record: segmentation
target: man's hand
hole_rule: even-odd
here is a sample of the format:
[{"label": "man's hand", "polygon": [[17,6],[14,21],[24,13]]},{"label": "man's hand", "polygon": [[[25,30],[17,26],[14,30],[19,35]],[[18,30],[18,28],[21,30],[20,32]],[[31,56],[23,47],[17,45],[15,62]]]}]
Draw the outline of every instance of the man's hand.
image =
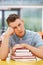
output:
[{"label": "man's hand", "polygon": [[0,36],[0,38],[0,43],[2,40]]},{"label": "man's hand", "polygon": [[7,34],[9,36],[13,34],[14,32],[13,28],[9,27],[8,27],[7,31],[4,33]]},{"label": "man's hand", "polygon": [[0,38],[0,47],[1,45],[2,40],[0,36]]},{"label": "man's hand", "polygon": [[24,46],[20,44],[15,44],[15,45],[12,50],[13,50],[14,53],[16,49],[20,48],[24,48]]},{"label": "man's hand", "polygon": [[11,57],[11,59],[15,60],[14,59],[16,50],[21,49],[25,49],[23,48],[27,49],[26,46],[29,46],[27,44],[23,43],[19,44],[15,44],[15,45],[12,50]]},{"label": "man's hand", "polygon": [[23,43],[20,45],[26,49],[29,49],[28,46],[29,48],[29,45],[25,43]]},{"label": "man's hand", "polygon": [[12,50],[11,55],[11,59],[14,59],[15,53],[16,50],[19,49],[24,48],[24,45],[20,44],[15,44]]},{"label": "man's hand", "polygon": [[27,47],[28,45],[24,43],[20,44],[15,44],[12,50],[12,54],[14,54],[16,50],[16,49],[20,49],[23,48],[27,49]]}]

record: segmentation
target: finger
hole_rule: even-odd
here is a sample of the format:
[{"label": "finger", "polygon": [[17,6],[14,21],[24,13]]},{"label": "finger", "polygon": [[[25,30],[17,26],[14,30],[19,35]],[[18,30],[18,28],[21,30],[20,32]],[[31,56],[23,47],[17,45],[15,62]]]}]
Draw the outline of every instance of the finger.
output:
[{"label": "finger", "polygon": [[11,59],[14,60],[14,55],[13,56],[12,54]]}]

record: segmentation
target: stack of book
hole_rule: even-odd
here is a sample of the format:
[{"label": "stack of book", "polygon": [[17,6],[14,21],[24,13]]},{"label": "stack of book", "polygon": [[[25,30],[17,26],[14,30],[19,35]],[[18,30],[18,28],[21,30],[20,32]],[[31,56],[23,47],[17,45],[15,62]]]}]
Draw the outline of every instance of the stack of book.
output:
[{"label": "stack of book", "polygon": [[36,60],[36,57],[31,53],[32,52],[27,49],[16,49],[15,54],[14,52],[14,56],[11,57],[15,60],[19,60],[20,62],[20,60],[25,61],[29,60],[28,61],[32,60],[30,61],[35,60]]}]

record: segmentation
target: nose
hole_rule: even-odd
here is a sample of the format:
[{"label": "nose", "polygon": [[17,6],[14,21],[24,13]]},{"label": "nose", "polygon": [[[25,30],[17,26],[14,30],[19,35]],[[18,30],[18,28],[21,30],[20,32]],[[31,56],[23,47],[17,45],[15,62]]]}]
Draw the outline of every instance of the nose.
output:
[{"label": "nose", "polygon": [[20,26],[19,28],[18,26],[18,30],[21,30]]}]

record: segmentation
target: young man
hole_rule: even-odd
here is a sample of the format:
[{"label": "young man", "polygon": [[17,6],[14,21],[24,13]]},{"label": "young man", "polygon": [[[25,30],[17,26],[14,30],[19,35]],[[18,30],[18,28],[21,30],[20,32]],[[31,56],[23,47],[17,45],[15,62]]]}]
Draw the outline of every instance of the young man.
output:
[{"label": "young man", "polygon": [[1,37],[2,40],[0,50],[0,59],[4,60],[5,58],[6,60],[10,47],[12,48],[12,52],[13,52],[18,48],[24,48],[24,47],[31,51],[34,55],[38,57],[43,59],[43,43],[41,38],[40,35],[39,35],[35,32],[27,30],[25,30],[24,26],[24,22],[20,19],[18,15],[14,14],[10,14],[12,15],[9,15],[8,19],[7,17],[8,29],[7,30]]}]

